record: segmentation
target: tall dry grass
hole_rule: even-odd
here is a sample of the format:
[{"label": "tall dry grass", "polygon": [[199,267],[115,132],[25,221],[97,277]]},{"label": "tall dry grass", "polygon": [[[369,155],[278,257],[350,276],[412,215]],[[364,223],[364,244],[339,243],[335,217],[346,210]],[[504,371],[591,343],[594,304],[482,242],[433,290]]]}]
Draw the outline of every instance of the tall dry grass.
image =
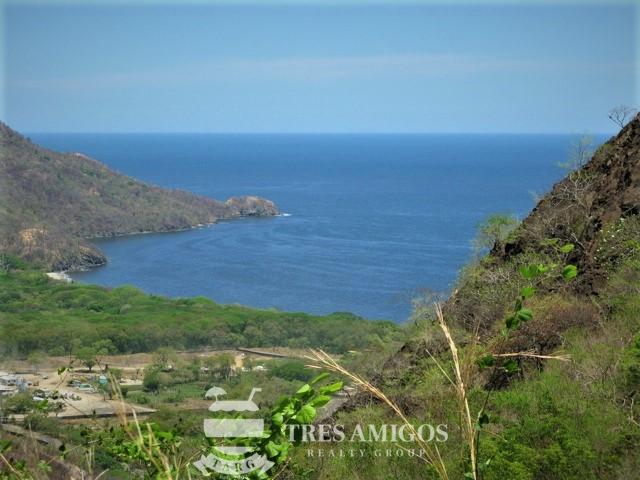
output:
[{"label": "tall dry grass", "polygon": [[[469,455],[470,475],[475,480],[480,478],[478,455],[481,429],[479,425],[480,416],[484,413],[489,397],[489,390],[482,405],[476,413],[472,413],[469,398],[469,387],[478,371],[477,361],[480,357],[478,346],[478,336],[474,335],[472,341],[466,345],[464,359],[460,355],[458,346],[446,321],[440,303],[435,303],[435,321],[446,341],[453,365],[452,372],[448,372],[440,361],[427,350],[427,353],[454,390],[457,401],[461,435]],[[321,350],[312,349],[308,358],[314,362],[311,367],[325,369],[341,375],[350,380],[357,387],[378,399],[388,406],[415,436],[420,446],[425,452],[424,460],[430,465],[442,480],[450,479],[445,462],[438,447],[420,440],[414,427],[397,404],[373,384],[343,367],[327,353]],[[541,355],[531,350],[519,352],[493,354],[497,357],[517,357],[567,361],[571,358],[567,355]]]}]

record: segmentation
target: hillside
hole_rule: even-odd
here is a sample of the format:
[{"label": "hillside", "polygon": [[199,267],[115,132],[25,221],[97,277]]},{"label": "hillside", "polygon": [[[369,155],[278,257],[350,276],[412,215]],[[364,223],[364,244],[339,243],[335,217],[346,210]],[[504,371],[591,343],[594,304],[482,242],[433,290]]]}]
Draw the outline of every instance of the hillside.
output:
[{"label": "hillside", "polygon": [[[494,335],[512,299],[518,295],[519,281],[514,280],[520,265],[557,256],[556,245],[570,244],[575,247],[560,260],[576,266],[579,273],[571,284],[547,282],[537,287],[547,295],[569,294],[588,302],[606,294],[612,264],[617,264],[623,254],[603,245],[603,236],[629,219],[626,229],[640,213],[640,114],[616,135],[596,150],[584,164],[577,163],[572,171],[545,195],[514,232],[502,241],[497,241],[490,253],[477,264],[469,265],[462,273],[454,292],[443,306],[445,315],[451,323],[469,332],[479,331],[489,338]],[[426,355],[424,341],[414,341],[403,348],[400,358],[413,358],[412,363]],[[556,330],[548,333],[552,336],[561,333]],[[552,349],[556,344],[547,346]]]},{"label": "hillside", "polygon": [[[485,480],[608,479],[636,479],[640,468],[640,416],[636,406],[640,389],[640,114],[593,154],[582,152],[565,178],[556,184],[521,224],[505,238],[499,238],[487,256],[469,264],[460,274],[455,291],[444,304],[441,318],[427,306],[416,311],[416,326],[411,339],[373,375],[373,381],[413,422],[450,425],[449,440],[438,448],[449,476],[444,476],[421,460],[378,458],[366,464],[350,461],[345,465],[323,465],[314,478],[342,478],[353,470],[364,478],[481,478]],[[356,422],[391,423],[398,418],[375,397],[366,391],[348,402],[333,420],[347,429]],[[464,402],[468,403],[469,423],[465,423]],[[460,381],[456,380],[454,365],[460,367]],[[454,352],[445,329],[457,346]],[[305,467],[311,463],[298,457]]]},{"label": "hillside", "polygon": [[113,171],[101,163],[78,153],[59,153],[38,146],[0,122],[0,248],[48,268],[64,270],[102,264],[107,259],[85,239],[90,237],[109,236],[134,233],[175,231],[234,217],[272,215],[278,214],[274,203],[257,197],[237,197],[221,202],[179,190],[169,190],[144,183]]}]

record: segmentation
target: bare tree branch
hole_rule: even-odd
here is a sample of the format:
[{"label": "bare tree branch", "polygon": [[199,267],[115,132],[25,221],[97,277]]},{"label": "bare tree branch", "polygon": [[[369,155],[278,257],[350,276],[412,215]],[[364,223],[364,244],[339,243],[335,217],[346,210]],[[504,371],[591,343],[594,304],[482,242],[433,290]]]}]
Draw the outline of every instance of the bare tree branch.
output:
[{"label": "bare tree branch", "polygon": [[624,105],[620,105],[610,110],[608,118],[621,128],[623,128],[629,118],[630,119],[637,111],[637,109]]}]

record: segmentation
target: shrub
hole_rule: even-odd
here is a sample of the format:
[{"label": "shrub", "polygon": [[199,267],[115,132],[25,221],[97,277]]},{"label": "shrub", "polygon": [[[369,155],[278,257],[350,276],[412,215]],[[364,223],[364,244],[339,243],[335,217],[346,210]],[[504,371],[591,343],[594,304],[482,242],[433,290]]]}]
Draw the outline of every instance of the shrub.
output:
[{"label": "shrub", "polygon": [[316,372],[305,366],[305,364],[299,361],[285,361],[279,362],[274,366],[271,366],[269,371],[271,376],[277,377],[291,381],[299,381],[303,382],[308,381],[315,376]]},{"label": "shrub", "polygon": [[640,216],[635,215],[627,218],[622,218],[617,222],[602,229],[597,239],[597,244],[595,256],[596,261],[610,271],[614,271],[620,266],[631,259],[637,256],[640,251]]}]

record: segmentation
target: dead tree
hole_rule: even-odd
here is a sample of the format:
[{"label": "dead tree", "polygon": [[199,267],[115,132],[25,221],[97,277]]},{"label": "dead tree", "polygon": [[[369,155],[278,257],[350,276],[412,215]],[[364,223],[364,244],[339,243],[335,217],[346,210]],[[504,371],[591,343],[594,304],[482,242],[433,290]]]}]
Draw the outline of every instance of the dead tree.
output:
[{"label": "dead tree", "polygon": [[624,105],[620,105],[610,110],[608,118],[621,128],[623,128],[629,118],[630,119],[637,111],[637,109]]}]

